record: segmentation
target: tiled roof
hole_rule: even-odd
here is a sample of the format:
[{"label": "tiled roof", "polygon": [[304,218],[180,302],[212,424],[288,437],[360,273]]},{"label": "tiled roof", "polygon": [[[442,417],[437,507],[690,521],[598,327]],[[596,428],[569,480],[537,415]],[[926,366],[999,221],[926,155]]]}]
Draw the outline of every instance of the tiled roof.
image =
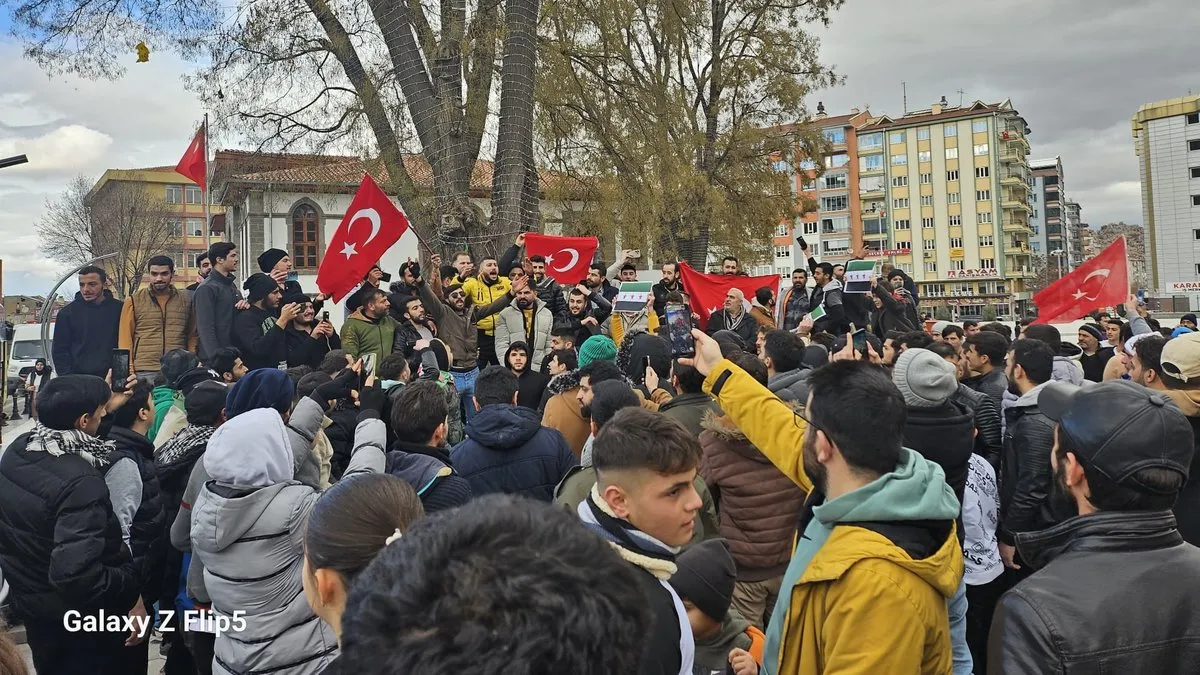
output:
[{"label": "tiled roof", "polygon": [[1002,111],[1016,112],[1011,107],[1007,108],[1002,104],[986,104],[976,100],[973,104],[966,106],[944,108],[940,113],[934,114],[932,110],[915,111],[901,117],[893,118],[883,115],[868,122],[860,128],[884,128],[894,126],[906,126],[934,121],[976,116]]}]

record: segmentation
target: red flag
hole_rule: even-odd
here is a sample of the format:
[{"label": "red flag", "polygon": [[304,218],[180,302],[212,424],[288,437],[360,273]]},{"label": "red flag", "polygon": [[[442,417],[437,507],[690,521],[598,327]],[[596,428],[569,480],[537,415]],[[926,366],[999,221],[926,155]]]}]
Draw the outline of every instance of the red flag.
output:
[{"label": "red flag", "polygon": [[318,271],[316,283],[321,292],[337,301],[360,283],[372,266],[378,263],[382,255],[409,229],[409,220],[402,210],[396,207],[369,175],[364,175],[362,182],[327,248]]},{"label": "red flag", "polygon": [[778,275],[759,276],[719,275],[702,273],[695,270],[686,263],[680,263],[679,269],[681,280],[690,297],[690,303],[693,311],[700,316],[700,328],[706,327],[711,314],[723,308],[726,295],[730,288],[738,288],[743,292],[748,302],[754,300],[756,290],[765,286],[771,288],[773,294],[778,295],[780,279]]},{"label": "red flag", "polygon": [[175,168],[176,172],[191,180],[200,186],[202,190],[206,190],[207,180],[207,170],[205,138],[205,128],[203,124],[196,134],[193,140]]},{"label": "red flag", "polygon": [[598,248],[598,241],[596,237],[569,237],[527,233],[525,239],[525,248],[528,256],[540,255],[546,257],[546,273],[560,283],[576,285],[586,278],[590,264]]},{"label": "red flag", "polygon": [[1121,236],[1099,254],[1035,295],[1033,302],[1038,308],[1038,317],[1033,323],[1057,323],[1074,321],[1094,310],[1121,304],[1129,297],[1129,280],[1125,238]]}]

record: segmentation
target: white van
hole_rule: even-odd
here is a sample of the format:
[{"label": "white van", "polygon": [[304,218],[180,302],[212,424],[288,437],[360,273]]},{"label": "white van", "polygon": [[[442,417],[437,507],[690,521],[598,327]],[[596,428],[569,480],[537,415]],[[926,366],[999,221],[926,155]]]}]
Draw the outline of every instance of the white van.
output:
[{"label": "white van", "polygon": [[[23,371],[33,368],[37,359],[46,358],[49,362],[48,355],[42,350],[41,335],[42,324],[19,324],[14,327],[7,377],[12,378],[20,377]],[[51,346],[53,338],[55,323],[51,323],[49,333]]]}]

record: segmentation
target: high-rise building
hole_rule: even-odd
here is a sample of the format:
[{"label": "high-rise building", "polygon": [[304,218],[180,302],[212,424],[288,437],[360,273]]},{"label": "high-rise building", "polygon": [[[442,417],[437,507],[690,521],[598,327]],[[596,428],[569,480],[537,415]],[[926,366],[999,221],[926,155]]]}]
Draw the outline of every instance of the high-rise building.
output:
[{"label": "high-rise building", "polygon": [[1029,127],[1009,100],[993,104],[977,101],[964,106],[949,105],[944,98],[927,109],[911,112],[896,118],[881,115],[857,127],[859,187],[875,187],[874,181],[883,180],[883,189],[863,196],[862,209],[876,204],[880,214],[880,234],[867,234],[864,220],[864,246],[888,254],[884,258],[912,275],[919,286],[923,305],[950,306],[963,315],[983,314],[985,306],[991,305],[999,316],[1014,311],[1023,316],[1030,302],[1025,283],[1032,275],[1029,191],[1031,174],[1027,160]]},{"label": "high-rise building", "polygon": [[[1031,190],[1029,202],[1032,210],[1029,220],[1032,235],[1030,241],[1034,254],[1055,257],[1054,251],[1062,250],[1061,257],[1066,258],[1067,242],[1063,235],[1062,192],[1064,188],[1064,179],[1061,158],[1057,156],[1049,159],[1030,160],[1029,164],[1032,174]],[[1058,262],[1050,259],[1051,264]]]},{"label": "high-rise building", "polygon": [[1066,266],[1067,271],[1072,270],[1083,262],[1081,230],[1086,226],[1082,221],[1080,204],[1064,196],[1062,204],[1065,250],[1067,251]]},{"label": "high-rise building", "polygon": [[1144,104],[1132,118],[1132,132],[1139,165],[1144,222],[1149,238],[1151,284],[1158,293],[1189,296],[1193,307],[1200,303],[1200,94]]}]

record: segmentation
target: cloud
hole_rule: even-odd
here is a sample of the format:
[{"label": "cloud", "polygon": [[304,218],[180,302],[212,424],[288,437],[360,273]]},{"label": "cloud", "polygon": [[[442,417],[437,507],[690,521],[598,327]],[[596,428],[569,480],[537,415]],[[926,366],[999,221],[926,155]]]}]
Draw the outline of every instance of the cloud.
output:
[{"label": "cloud", "polygon": [[78,124],[72,124],[57,128],[36,137],[0,139],[0,158],[24,153],[29,156],[29,163],[14,169],[14,173],[70,172],[77,167],[90,165],[101,159],[114,140],[108,135]]}]

